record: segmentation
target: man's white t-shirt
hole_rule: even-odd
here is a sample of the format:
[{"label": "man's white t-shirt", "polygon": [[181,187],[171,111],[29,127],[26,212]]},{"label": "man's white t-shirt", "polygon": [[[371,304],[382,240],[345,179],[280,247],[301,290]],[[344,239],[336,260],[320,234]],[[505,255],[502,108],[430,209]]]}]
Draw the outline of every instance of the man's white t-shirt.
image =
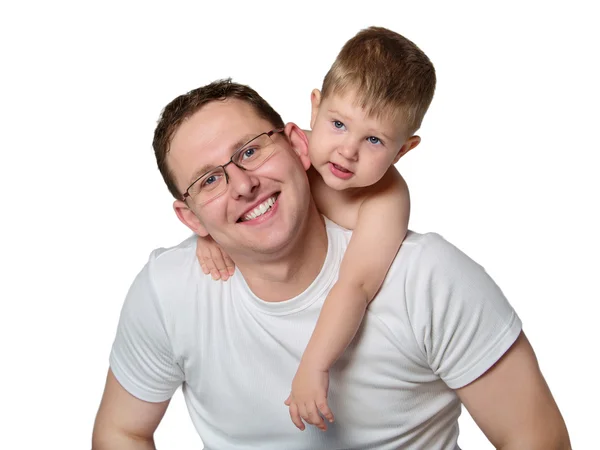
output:
[{"label": "man's white t-shirt", "polygon": [[291,382],[329,290],[335,282],[351,233],[327,220],[328,250],[322,271],[303,294],[287,301],[267,303],[252,294],[239,270],[228,282],[217,282],[203,274],[196,259],[196,242],[193,236],[174,248],[155,250],[132,285],[124,305],[110,359],[110,366],[119,383],[136,398],[151,402],[167,401],[181,385],[189,413],[206,449],[312,449],[427,449],[456,450],[461,403],[453,390],[471,383],[493,365],[517,339],[522,323],[496,284],[479,265],[438,235],[409,232],[376,298],[370,305],[356,338],[331,370],[329,404],[337,419],[325,433],[309,425],[303,433],[292,424],[284,401],[290,393]]}]

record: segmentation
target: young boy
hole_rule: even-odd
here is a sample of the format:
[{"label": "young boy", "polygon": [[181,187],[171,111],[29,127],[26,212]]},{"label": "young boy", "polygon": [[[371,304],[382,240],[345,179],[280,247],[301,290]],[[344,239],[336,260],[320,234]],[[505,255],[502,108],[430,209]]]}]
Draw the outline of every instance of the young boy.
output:
[{"label": "young boy", "polygon": [[[308,172],[313,197],[320,212],[338,224],[354,231],[341,265],[339,277],[325,301],[315,328],[292,383],[291,394],[284,403],[289,406],[291,419],[301,431],[305,428],[304,421],[325,430],[326,426],[323,417],[332,422],[334,417],[327,403],[329,370],[355,336],[369,303],[376,295],[407,232],[410,207],[408,188],[394,165],[401,157],[420,143],[420,137],[413,135],[419,127],[433,97],[436,79],[434,68],[427,56],[413,43],[400,35],[384,28],[372,27],[360,32],[345,44],[325,78],[321,91],[315,89],[312,93],[311,132],[308,151],[312,166]],[[198,254],[204,272],[225,280],[233,273],[233,263],[214,242],[200,240]]]}]

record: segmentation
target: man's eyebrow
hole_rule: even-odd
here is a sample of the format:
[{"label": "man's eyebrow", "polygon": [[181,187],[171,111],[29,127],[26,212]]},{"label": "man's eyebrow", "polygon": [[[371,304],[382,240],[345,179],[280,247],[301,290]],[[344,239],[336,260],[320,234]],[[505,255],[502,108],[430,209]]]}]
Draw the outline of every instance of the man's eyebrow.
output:
[{"label": "man's eyebrow", "polygon": [[[248,133],[241,137],[229,147],[230,155],[234,155],[232,154],[239,149],[249,141],[255,137],[259,133]],[[200,177],[218,166],[211,164],[205,164],[198,169],[194,171],[188,182],[189,184],[193,183]]]}]

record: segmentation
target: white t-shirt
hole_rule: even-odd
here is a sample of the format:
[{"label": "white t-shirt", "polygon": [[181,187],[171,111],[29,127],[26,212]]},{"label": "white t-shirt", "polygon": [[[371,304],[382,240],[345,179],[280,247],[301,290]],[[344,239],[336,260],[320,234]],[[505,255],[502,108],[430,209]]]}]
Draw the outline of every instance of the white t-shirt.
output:
[{"label": "white t-shirt", "polygon": [[353,342],[331,370],[329,403],[337,419],[325,433],[309,425],[303,433],[294,427],[284,403],[300,359],[314,326],[326,295],[335,282],[351,233],[327,220],[328,250],[322,271],[304,293],[288,301],[267,303],[253,295],[239,271],[227,282],[217,282],[202,273],[195,254],[196,241],[193,237],[172,248],[156,250],[132,285],[124,305],[110,359],[111,369],[122,386],[135,397],[151,402],[167,401],[181,385],[189,413],[206,449],[312,449],[429,449],[456,450],[461,405],[454,389],[467,385],[488,370],[518,338],[522,324],[502,293],[484,269],[438,235],[409,232],[376,298],[369,306],[362,326]]}]

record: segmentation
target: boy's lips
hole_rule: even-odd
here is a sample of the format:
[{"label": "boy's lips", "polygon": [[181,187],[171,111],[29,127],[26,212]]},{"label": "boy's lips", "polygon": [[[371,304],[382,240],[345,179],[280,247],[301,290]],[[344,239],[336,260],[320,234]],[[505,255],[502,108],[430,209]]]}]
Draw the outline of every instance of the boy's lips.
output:
[{"label": "boy's lips", "polygon": [[354,175],[353,172],[352,172],[344,167],[339,165],[332,162],[329,162],[329,168],[332,174],[337,177],[341,179],[346,180],[350,178]]}]

